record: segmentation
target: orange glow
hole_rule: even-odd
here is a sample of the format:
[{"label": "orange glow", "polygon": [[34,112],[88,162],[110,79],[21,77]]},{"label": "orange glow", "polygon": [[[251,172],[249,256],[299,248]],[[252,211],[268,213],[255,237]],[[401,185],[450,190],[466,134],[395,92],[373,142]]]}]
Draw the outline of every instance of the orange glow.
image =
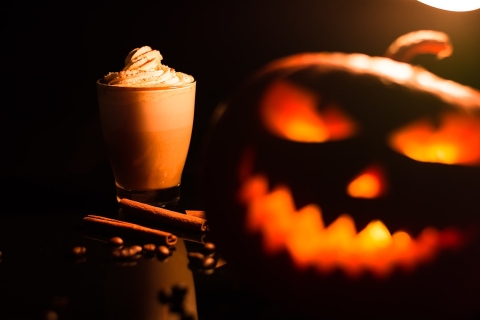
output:
[{"label": "orange glow", "polygon": [[358,198],[362,198],[371,199],[376,198],[383,194],[385,187],[385,180],[382,173],[380,169],[376,167],[370,167],[359,175],[352,181],[351,181],[347,187],[347,192],[351,197]]},{"label": "orange glow", "polygon": [[267,129],[276,135],[285,139],[301,142],[322,142],[330,140],[339,140],[348,138],[354,135],[355,131],[355,123],[337,107],[333,105],[329,105],[322,110],[318,110],[319,101],[316,95],[286,82],[276,82],[266,92],[261,102],[260,108],[262,118]]},{"label": "orange glow", "polygon": [[392,235],[392,239],[395,244],[398,248],[408,248],[408,247],[411,243],[412,240],[409,234],[403,231],[397,231]]},{"label": "orange glow", "polygon": [[432,122],[426,119],[422,119],[408,125],[396,131],[390,136],[389,141],[390,146],[396,151],[412,159],[423,162],[430,162],[448,164],[475,165],[480,164],[480,119],[460,114],[444,114],[437,129]]},{"label": "orange glow", "polygon": [[389,231],[385,225],[379,220],[376,220],[369,223],[358,235],[358,240],[362,243],[361,247],[365,250],[372,251],[378,248],[383,248],[387,247],[392,243],[392,239]]},{"label": "orange glow", "polygon": [[314,267],[322,273],[327,273],[337,268],[343,269],[348,276],[355,277],[367,270],[379,277],[384,277],[389,275],[396,266],[409,271],[416,266],[433,258],[441,249],[457,247],[460,242],[460,235],[454,229],[443,232],[428,227],[414,240],[406,231],[398,231],[392,234],[381,220],[375,220],[370,223],[361,231],[357,233],[353,218],[346,214],[340,216],[328,226],[324,225],[321,210],[317,205],[311,204],[297,210],[289,189],[284,186],[275,187],[270,193],[267,178],[261,175],[251,177],[244,182],[239,192],[239,201],[246,206],[246,227],[250,232],[262,234],[264,250],[269,254],[275,254],[283,250],[288,251],[298,268]]}]

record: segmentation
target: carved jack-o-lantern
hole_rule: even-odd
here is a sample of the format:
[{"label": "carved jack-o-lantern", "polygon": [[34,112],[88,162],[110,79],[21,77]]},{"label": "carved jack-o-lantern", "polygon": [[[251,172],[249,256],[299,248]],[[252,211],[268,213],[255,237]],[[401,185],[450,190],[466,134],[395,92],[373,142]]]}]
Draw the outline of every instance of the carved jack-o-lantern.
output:
[{"label": "carved jack-o-lantern", "polygon": [[480,93],[470,88],[437,77],[425,70],[397,60],[408,61],[417,53],[435,53],[446,56],[451,50],[445,35],[433,32],[418,32],[400,38],[390,47],[386,57],[371,57],[359,54],[323,53],[297,55],[276,61],[266,67],[241,89],[227,105],[212,135],[205,162],[205,198],[207,213],[214,233],[228,258],[240,265],[261,289],[278,299],[295,297],[302,302],[302,309],[330,318],[363,315],[381,319],[429,317],[440,318],[460,318],[480,314],[480,244],[478,231],[480,227]]}]

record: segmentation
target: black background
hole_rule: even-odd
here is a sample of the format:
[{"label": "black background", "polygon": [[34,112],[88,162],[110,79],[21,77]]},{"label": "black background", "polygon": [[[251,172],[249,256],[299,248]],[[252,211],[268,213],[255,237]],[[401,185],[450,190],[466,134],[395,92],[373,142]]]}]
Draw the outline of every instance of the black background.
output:
[{"label": "black background", "polygon": [[[480,89],[480,10],[462,13],[449,12],[432,8],[412,0],[249,0],[237,1],[213,0],[139,1],[87,0],[30,2],[7,0],[0,3],[1,42],[0,151],[0,248],[3,252],[0,277],[0,319],[4,309],[27,312],[23,298],[30,303],[34,314],[45,306],[40,297],[72,293],[72,310],[82,310],[77,319],[96,319],[93,314],[102,314],[102,266],[103,260],[91,256],[86,264],[72,264],[57,253],[79,240],[85,241],[84,234],[76,229],[81,217],[88,213],[112,214],[116,204],[113,178],[104,148],[97,105],[95,82],[108,72],[121,70],[125,55],[134,48],[147,45],[161,51],[166,65],[194,76],[197,81],[196,110],[192,141],[185,171],[186,184],[190,189],[201,170],[201,156],[211,116],[218,104],[226,99],[256,70],[269,61],[295,53],[326,51],[359,52],[371,55],[382,55],[390,43],[399,36],[408,32],[423,29],[443,30],[450,36],[454,47],[453,56],[441,61],[426,56],[414,60],[438,75]],[[263,302],[256,304],[249,295],[240,295],[237,291],[229,292],[224,277],[196,284],[199,310],[204,319],[242,319],[256,307],[262,310]],[[90,252],[103,247],[88,243]],[[101,279],[85,279],[90,274],[95,274]],[[224,306],[229,298],[233,307],[229,309]],[[275,315],[261,319],[280,319]]]},{"label": "black background", "polygon": [[98,198],[113,194],[113,180],[104,149],[97,107],[95,81],[110,71],[122,69],[124,56],[132,49],[145,44],[160,50],[164,58],[163,62],[176,70],[192,74],[197,80],[196,114],[192,141],[185,171],[185,175],[196,175],[201,169],[202,146],[212,112],[219,103],[226,98],[258,68],[273,59],[300,52],[331,51],[358,52],[380,56],[393,40],[404,33],[421,29],[439,30],[449,34],[454,46],[454,56],[441,61],[428,57],[415,60],[439,75],[480,89],[480,10],[462,13],[439,10],[411,0],[345,0],[327,1],[323,0],[165,1],[88,1],[2,2],[2,79],[0,174],[7,197],[15,197],[27,185],[30,192],[71,197],[80,190],[96,194]]}]

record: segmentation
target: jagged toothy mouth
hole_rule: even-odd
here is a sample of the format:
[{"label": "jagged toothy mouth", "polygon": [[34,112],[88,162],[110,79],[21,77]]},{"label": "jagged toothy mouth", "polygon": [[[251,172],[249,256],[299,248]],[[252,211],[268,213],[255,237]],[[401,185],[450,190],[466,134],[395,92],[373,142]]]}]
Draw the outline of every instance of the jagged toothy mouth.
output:
[{"label": "jagged toothy mouth", "polygon": [[313,267],[322,273],[329,273],[338,267],[348,275],[354,277],[368,271],[379,277],[389,276],[396,268],[408,271],[435,258],[440,251],[457,249],[463,244],[465,239],[457,229],[438,230],[432,227],[426,227],[416,238],[404,231],[398,230],[392,234],[381,220],[373,220],[362,230],[357,232],[354,220],[349,214],[343,214],[327,226],[324,225],[320,206],[316,204],[309,204],[297,210],[290,190],[287,186],[279,185],[270,188],[268,178],[261,174],[245,176],[237,195],[239,202],[246,207],[245,226],[248,232],[261,234],[263,248],[266,253],[272,255],[284,250],[288,252],[297,267]]}]

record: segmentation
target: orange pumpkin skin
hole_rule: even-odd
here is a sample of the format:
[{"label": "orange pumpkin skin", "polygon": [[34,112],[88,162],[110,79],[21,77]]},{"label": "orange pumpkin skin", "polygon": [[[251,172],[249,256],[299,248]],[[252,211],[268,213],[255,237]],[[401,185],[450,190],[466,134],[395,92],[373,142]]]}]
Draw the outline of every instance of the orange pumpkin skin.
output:
[{"label": "orange pumpkin skin", "polygon": [[[208,145],[204,165],[203,189],[206,212],[219,247],[228,260],[240,266],[246,276],[258,290],[275,300],[289,301],[308,316],[321,316],[330,319],[365,316],[375,319],[469,319],[480,314],[480,244],[478,233],[480,226],[480,202],[477,197],[480,186],[480,163],[474,154],[466,163],[434,163],[412,159],[388,143],[391,135],[421,119],[427,119],[441,128],[443,115],[459,115],[461,126],[470,121],[475,125],[480,118],[480,94],[473,89],[440,79],[426,71],[385,58],[373,58],[361,55],[319,53],[299,55],[276,61],[264,68],[233,96],[215,127]],[[403,229],[415,236],[428,226],[444,231],[454,227],[461,234],[461,244],[450,250],[441,250],[431,259],[406,270],[396,265],[385,277],[378,277],[367,269],[355,277],[349,277],[341,267],[323,273],[309,263],[300,267],[283,246],[274,255],[265,250],[265,233],[248,230],[247,205],[238,199],[244,175],[267,175],[270,190],[279,185],[286,185],[291,191],[297,209],[312,203],[319,204],[325,225],[329,225],[343,213],[349,213],[354,218],[357,230],[362,230],[371,220],[380,219],[392,231]],[[322,114],[332,106],[346,116],[351,130],[320,142],[291,141],[266,120],[267,100],[284,101],[282,90],[273,90],[280,84],[315,97],[317,111]],[[385,193],[375,199],[353,198],[344,191],[352,177],[372,165],[379,165],[387,178]],[[480,147],[476,139],[477,133],[473,124],[473,132],[462,137],[473,142],[470,148]],[[252,162],[244,161],[246,155],[250,155]],[[282,110],[273,106],[272,112]]]}]

